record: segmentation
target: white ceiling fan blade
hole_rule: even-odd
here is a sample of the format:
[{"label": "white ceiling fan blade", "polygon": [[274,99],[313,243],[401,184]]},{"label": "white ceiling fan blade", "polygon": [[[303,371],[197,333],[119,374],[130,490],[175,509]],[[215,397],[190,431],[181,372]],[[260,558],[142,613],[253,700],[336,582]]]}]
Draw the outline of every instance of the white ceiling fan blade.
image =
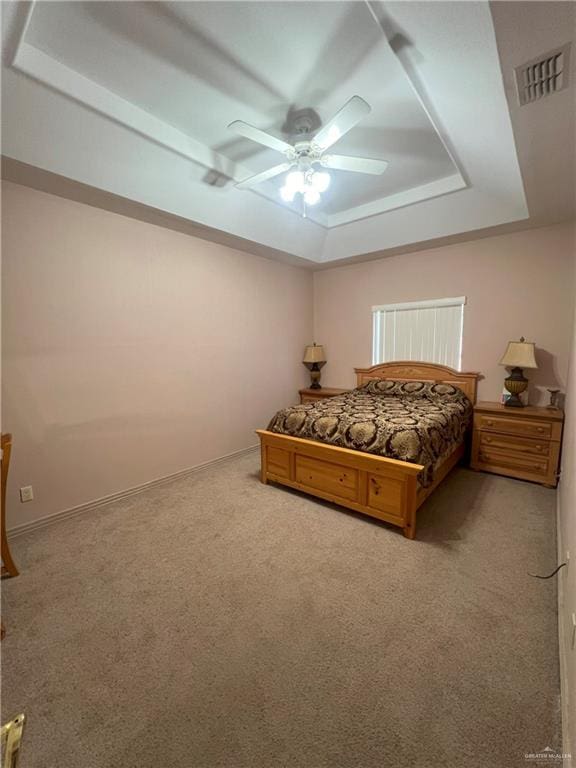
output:
[{"label": "white ceiling fan blade", "polygon": [[293,147],[286,142],[264,131],[239,120],[231,123],[228,128],[238,134],[277,151],[284,153],[293,153]]},{"label": "white ceiling fan blade", "polygon": [[328,155],[322,157],[320,161],[323,166],[331,169],[349,171],[377,175],[384,173],[388,166],[388,162],[383,160],[337,155]]},{"label": "white ceiling fan blade", "polygon": [[252,176],[237,183],[235,186],[240,189],[249,189],[290,169],[294,164],[290,162],[285,162]]},{"label": "white ceiling fan blade", "polygon": [[371,109],[370,105],[363,99],[356,95],[351,98],[340,110],[334,117],[325,124],[312,140],[314,145],[320,149],[324,150],[330,147],[352,128],[366,115],[370,113]]}]

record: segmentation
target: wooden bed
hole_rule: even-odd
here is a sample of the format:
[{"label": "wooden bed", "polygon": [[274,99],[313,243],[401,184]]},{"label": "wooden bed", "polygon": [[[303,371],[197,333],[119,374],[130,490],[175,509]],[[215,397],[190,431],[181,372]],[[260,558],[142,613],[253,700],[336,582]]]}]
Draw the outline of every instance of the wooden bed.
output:
[{"label": "wooden bed", "polygon": [[[273,482],[288,486],[401,527],[405,536],[412,539],[416,532],[416,510],[464,455],[465,446],[463,442],[435,468],[433,484],[425,489],[418,486],[417,477],[424,466],[309,440],[275,433],[265,430],[257,430],[261,444],[261,479],[263,483]],[[459,372],[445,366],[415,362],[390,362],[366,368],[355,368],[358,386],[372,379],[407,381],[429,381],[452,384],[464,391],[474,405],[476,398],[476,391],[479,374]]]}]

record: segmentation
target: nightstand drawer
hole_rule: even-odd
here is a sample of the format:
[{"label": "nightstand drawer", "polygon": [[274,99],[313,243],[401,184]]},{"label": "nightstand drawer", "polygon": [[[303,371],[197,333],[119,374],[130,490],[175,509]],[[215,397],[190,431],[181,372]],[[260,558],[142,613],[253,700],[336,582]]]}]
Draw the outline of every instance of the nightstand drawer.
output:
[{"label": "nightstand drawer", "polygon": [[537,456],[523,455],[498,451],[486,448],[480,448],[478,456],[478,460],[480,464],[495,470],[499,468],[503,469],[514,470],[545,478],[548,474],[549,470],[549,462],[545,457],[539,458]]},{"label": "nightstand drawer", "polygon": [[508,418],[497,415],[476,414],[476,427],[479,429],[493,431],[515,435],[538,438],[550,438],[552,434],[552,424],[545,422],[541,422],[518,418]]},{"label": "nightstand drawer", "polygon": [[480,438],[480,450],[498,450],[545,457],[549,457],[550,453],[550,443],[545,440],[538,440],[531,438],[527,438],[487,432],[481,432],[479,436]]},{"label": "nightstand drawer", "polygon": [[560,410],[534,406],[522,408],[507,407],[499,403],[481,402],[475,405],[471,465],[473,469],[540,483],[549,487],[555,487],[557,483],[564,413]]},{"label": "nightstand drawer", "polygon": [[317,402],[320,398],[312,396],[305,395],[301,395],[301,404],[313,402]]}]

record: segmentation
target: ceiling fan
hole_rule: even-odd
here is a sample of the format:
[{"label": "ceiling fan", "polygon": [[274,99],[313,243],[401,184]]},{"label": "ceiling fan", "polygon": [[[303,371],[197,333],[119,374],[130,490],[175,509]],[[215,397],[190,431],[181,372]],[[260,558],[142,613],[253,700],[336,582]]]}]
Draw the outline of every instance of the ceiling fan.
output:
[{"label": "ceiling fan", "polygon": [[285,202],[292,202],[297,193],[302,194],[304,203],[308,205],[314,205],[319,202],[321,193],[327,189],[330,183],[330,174],[317,170],[317,167],[377,175],[382,174],[389,164],[384,160],[338,155],[324,153],[371,111],[370,105],[356,94],[314,135],[310,137],[310,123],[305,120],[295,126],[299,140],[291,144],[264,131],[239,120],[233,122],[227,127],[242,136],[279,152],[285,155],[285,161],[277,165],[237,183],[236,187],[242,189],[250,189],[263,182],[289,171],[284,185],[279,192]]}]

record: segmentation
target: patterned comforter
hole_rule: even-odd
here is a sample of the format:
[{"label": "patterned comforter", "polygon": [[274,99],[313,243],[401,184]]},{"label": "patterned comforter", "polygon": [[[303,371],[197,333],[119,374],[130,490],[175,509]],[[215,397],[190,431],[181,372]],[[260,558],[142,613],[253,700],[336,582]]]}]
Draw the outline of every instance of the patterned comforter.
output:
[{"label": "patterned comforter", "polygon": [[472,406],[466,395],[454,385],[429,382],[409,382],[373,380],[344,395],[283,409],[276,414],[268,427],[269,431],[312,440],[423,465],[425,469],[419,476],[419,482],[424,488],[432,484],[435,468],[463,439],[471,418]]}]

